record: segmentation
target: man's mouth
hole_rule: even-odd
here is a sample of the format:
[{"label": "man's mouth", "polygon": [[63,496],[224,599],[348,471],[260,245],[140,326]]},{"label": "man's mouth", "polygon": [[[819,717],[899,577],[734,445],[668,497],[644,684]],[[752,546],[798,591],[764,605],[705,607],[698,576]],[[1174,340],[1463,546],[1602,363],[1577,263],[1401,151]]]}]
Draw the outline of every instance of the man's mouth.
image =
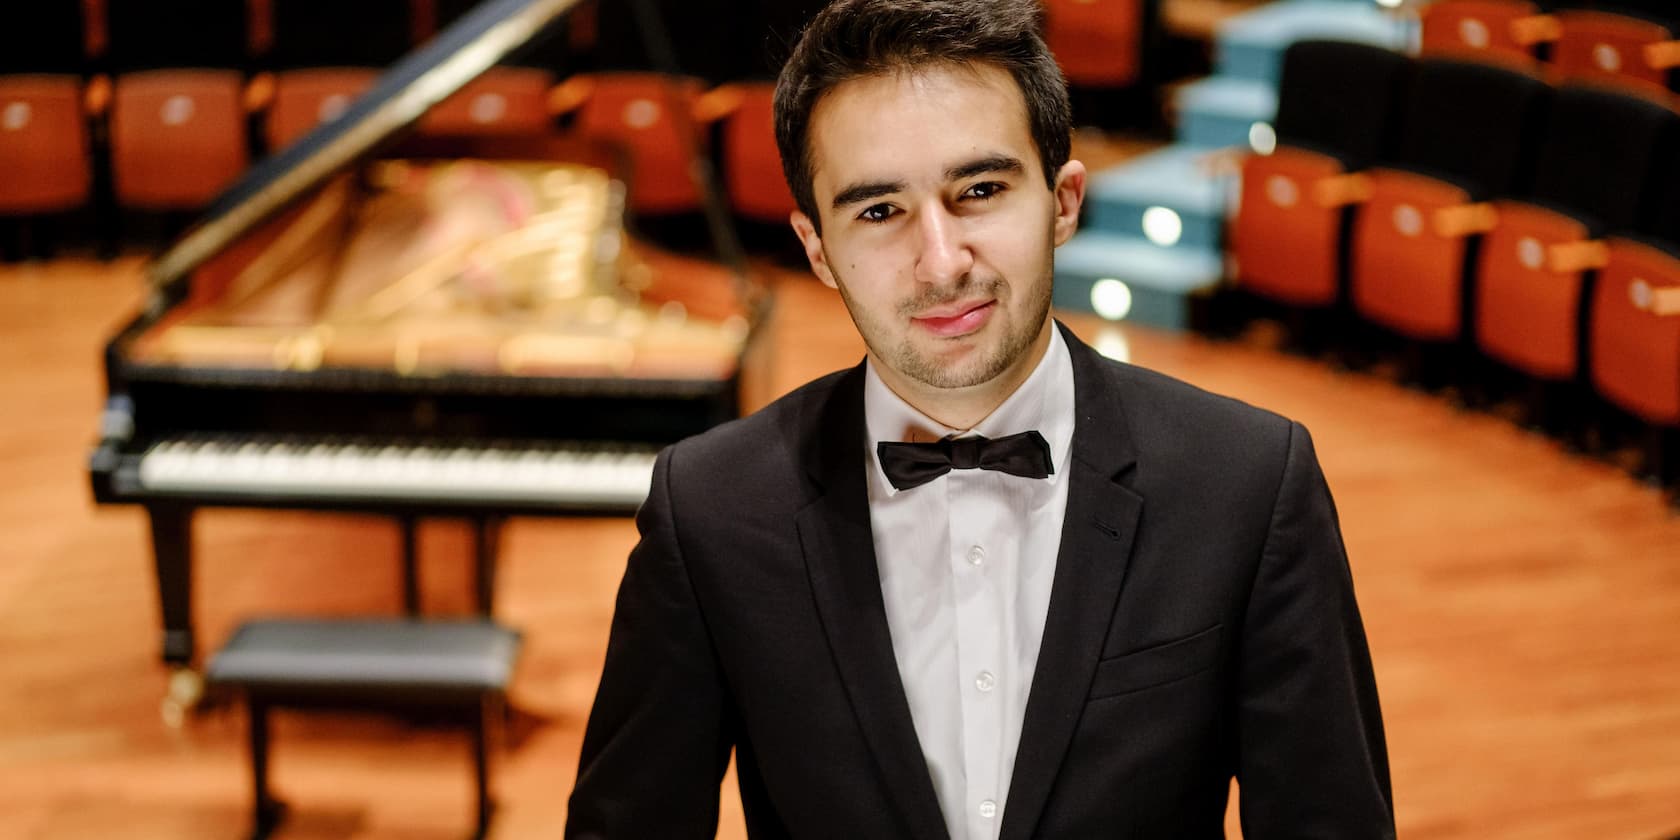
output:
[{"label": "man's mouth", "polygon": [[911,319],[915,324],[939,337],[957,337],[976,331],[986,323],[995,308],[996,301],[989,299],[981,301],[971,301],[931,308]]}]

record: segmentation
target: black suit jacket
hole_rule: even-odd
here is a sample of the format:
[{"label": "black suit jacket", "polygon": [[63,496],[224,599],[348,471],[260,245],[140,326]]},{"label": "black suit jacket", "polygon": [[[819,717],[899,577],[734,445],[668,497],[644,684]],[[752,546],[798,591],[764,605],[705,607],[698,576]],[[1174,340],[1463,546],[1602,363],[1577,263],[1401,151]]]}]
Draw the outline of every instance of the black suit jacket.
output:
[{"label": "black suit jacket", "polygon": [[[1333,504],[1306,431],[1296,423],[1154,373],[1104,359],[1063,329],[1073,361],[1077,414],[1072,449],[1071,483],[1046,626],[1001,825],[1001,838],[1221,838],[1230,779],[1237,776],[1245,837],[1352,840],[1393,835],[1390,780],[1372,668]],[[715,836],[721,777],[734,748],[746,821],[753,838],[945,838],[947,834],[895,662],[877,571],[865,486],[862,365],[813,382],[754,414],[662,452],[618,598],[602,679],[587,728],[566,830],[567,837],[656,840]]]}]

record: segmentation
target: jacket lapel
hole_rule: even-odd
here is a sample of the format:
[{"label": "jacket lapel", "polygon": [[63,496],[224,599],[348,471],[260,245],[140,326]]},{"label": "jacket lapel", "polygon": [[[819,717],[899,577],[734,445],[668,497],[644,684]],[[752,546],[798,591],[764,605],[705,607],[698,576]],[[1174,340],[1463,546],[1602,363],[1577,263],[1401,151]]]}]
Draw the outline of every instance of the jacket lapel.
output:
[{"label": "jacket lapel", "polygon": [[817,416],[802,424],[811,432],[805,452],[817,495],[795,518],[820,619],[858,722],[912,838],[947,838],[947,830],[914,726],[893,650],[876,562],[865,485],[863,395],[863,369],[861,365],[839,380],[826,399],[813,401]]},{"label": "jacket lapel", "polygon": [[1074,368],[1076,418],[1064,526],[1041,648],[1030,692],[1000,834],[1001,840],[1025,840],[1033,834],[1080,717],[1121,589],[1144,499],[1118,480],[1135,465],[1136,457],[1115,385],[1108,379],[1100,357],[1060,325]]}]

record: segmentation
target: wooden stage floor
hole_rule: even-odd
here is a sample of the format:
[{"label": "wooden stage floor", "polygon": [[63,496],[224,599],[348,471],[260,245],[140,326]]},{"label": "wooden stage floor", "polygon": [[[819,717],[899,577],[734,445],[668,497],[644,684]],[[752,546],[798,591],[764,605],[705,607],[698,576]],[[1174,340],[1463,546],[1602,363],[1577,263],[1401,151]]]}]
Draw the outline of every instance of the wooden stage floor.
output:
[{"label": "wooden stage floor", "polygon": [[[1079,334],[1139,363],[1297,418],[1312,430],[1339,507],[1372,644],[1388,728],[1401,837],[1435,840],[1652,839],[1680,832],[1680,523],[1653,490],[1492,417],[1458,412],[1436,398],[1263,349],[1070,318]],[[139,263],[70,261],[0,269],[0,533],[0,836],[11,838],[239,838],[246,828],[247,796],[242,717],[232,708],[209,708],[172,730],[158,716],[167,675],[156,659],[158,621],[146,533],[139,510],[94,508],[84,471],[103,397],[101,343],[140,301]],[[512,695],[519,717],[498,769],[497,838],[557,837],[604,646],[613,595],[635,529],[629,520],[515,521],[506,534],[498,616],[527,632],[527,654]],[[445,730],[372,718],[279,716],[276,726],[274,784],[295,808],[281,838],[463,838],[470,819],[470,767],[465,739]],[[239,619],[262,614],[395,614],[399,609],[397,534],[387,523],[340,516],[214,511],[199,518],[196,609],[204,647],[219,645]],[[774,386],[778,391],[858,359],[862,350],[834,293],[795,276],[781,283]],[[423,566],[428,608],[440,614],[470,609],[464,533],[442,526],[429,530]],[[726,784],[721,837],[742,838],[738,800]]]}]

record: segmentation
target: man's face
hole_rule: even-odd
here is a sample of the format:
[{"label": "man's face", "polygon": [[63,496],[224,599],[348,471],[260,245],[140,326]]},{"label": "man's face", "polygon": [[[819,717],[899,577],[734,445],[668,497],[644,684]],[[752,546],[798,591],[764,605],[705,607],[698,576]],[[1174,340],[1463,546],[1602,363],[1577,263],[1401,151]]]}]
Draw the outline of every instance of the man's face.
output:
[{"label": "man's face", "polygon": [[884,378],[896,391],[937,395],[941,389],[970,389],[1002,381],[1012,391],[1036,363],[1048,341],[1053,249],[1073,235],[1084,187],[1084,166],[1073,160],[1061,169],[1055,191],[1047,188],[1022,94],[1009,73],[992,65],[936,65],[844,82],[820,100],[812,115],[810,133],[814,196],[821,219],[822,233],[800,212],[791,219],[819,279],[838,290]]}]

